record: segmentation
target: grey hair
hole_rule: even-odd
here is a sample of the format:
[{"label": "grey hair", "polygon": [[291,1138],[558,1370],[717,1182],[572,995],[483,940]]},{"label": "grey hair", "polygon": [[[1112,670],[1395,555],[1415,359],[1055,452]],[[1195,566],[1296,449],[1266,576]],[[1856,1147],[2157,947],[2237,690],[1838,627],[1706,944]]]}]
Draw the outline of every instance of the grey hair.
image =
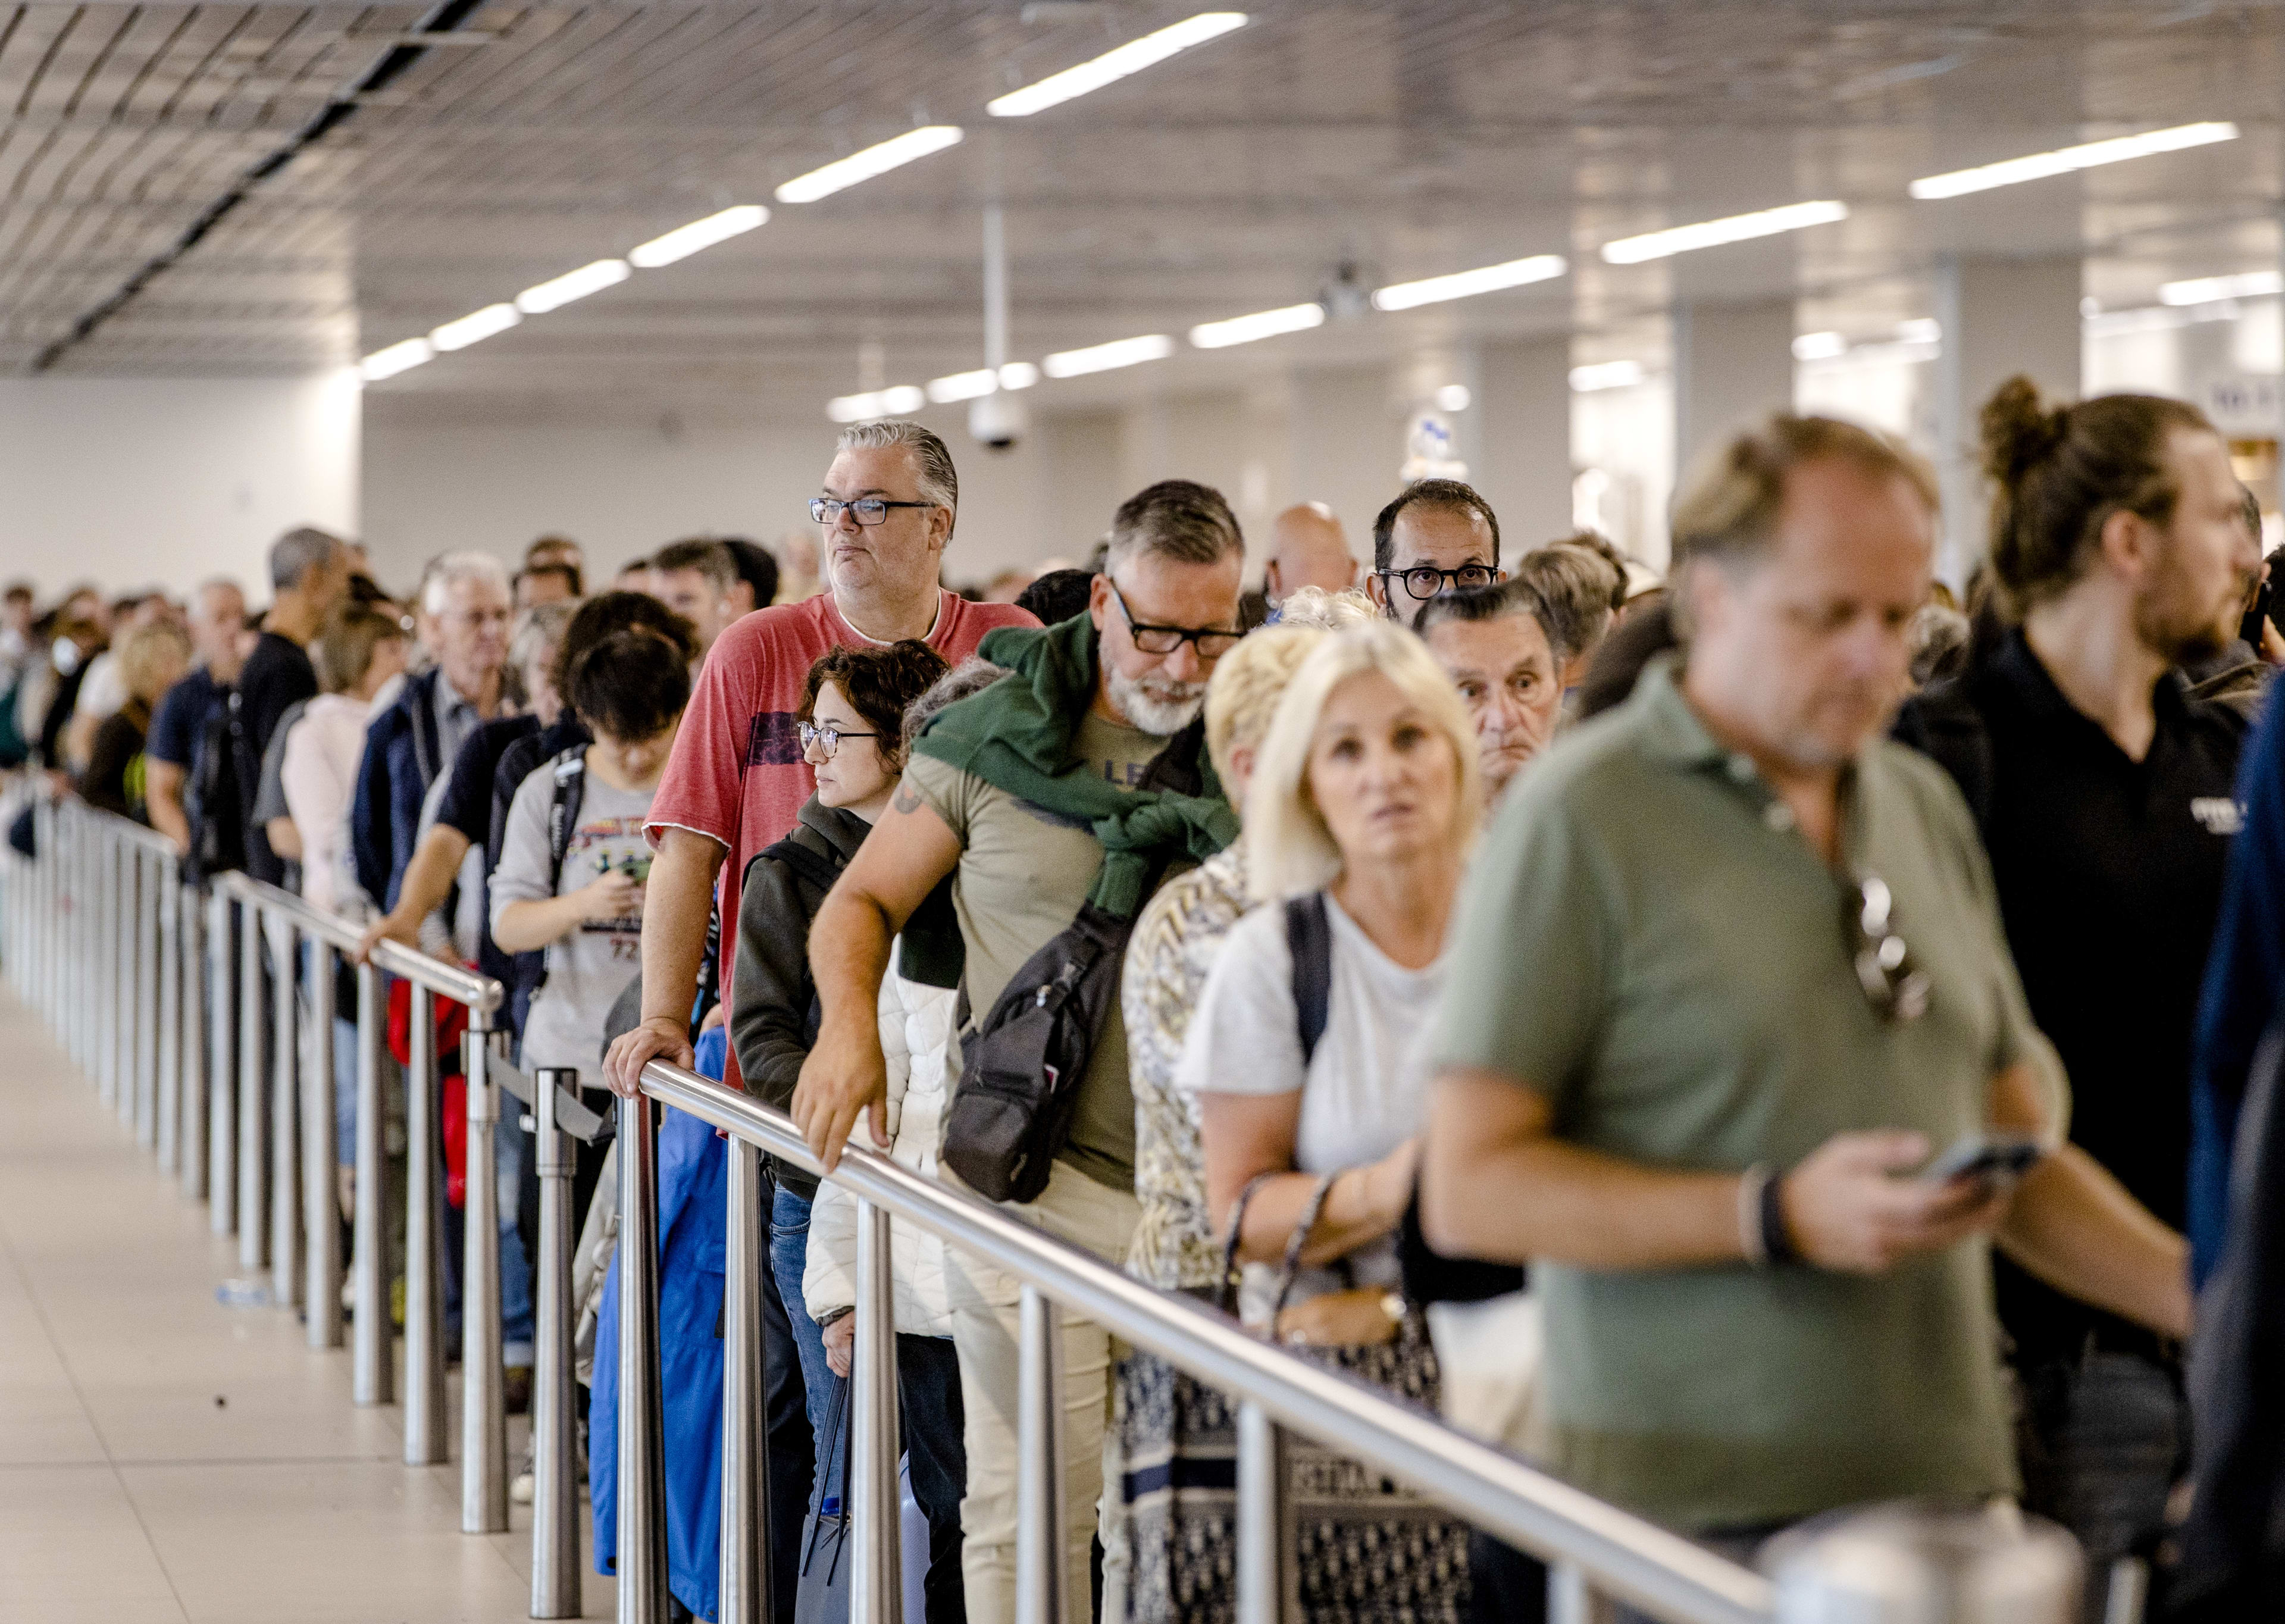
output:
[{"label": "grey hair", "polygon": [[1352,587],[1334,593],[1313,585],[1298,588],[1279,604],[1276,624],[1331,632],[1380,617],[1380,612],[1364,593]]},{"label": "grey hair", "polygon": [[511,638],[508,656],[510,665],[520,671],[531,664],[544,661],[553,666],[554,651],[560,648],[566,630],[580,606],[579,600],[555,600],[530,607],[519,617]]},{"label": "grey hair", "polygon": [[1537,623],[1558,663],[1567,662],[1580,651],[1566,643],[1571,622],[1559,620],[1533,581],[1520,577],[1481,588],[1457,590],[1428,600],[1417,612],[1412,622],[1413,632],[1425,638],[1434,626],[1449,622],[1481,622],[1511,616],[1526,616]]},{"label": "grey hair", "polygon": [[972,655],[949,670],[908,705],[904,717],[904,746],[908,751],[928,721],[952,704],[982,691],[1009,674],[1007,668]]},{"label": "grey hair", "polygon": [[1141,552],[1187,563],[1211,564],[1244,553],[1244,542],[1237,519],[1219,490],[1196,482],[1175,479],[1156,482],[1126,500],[1116,512],[1102,571],[1108,574]]},{"label": "grey hair", "polygon": [[836,452],[856,449],[880,449],[896,446],[908,447],[915,467],[915,482],[920,498],[938,505],[956,515],[958,501],[958,478],[950,451],[941,437],[920,424],[907,420],[883,420],[851,425],[842,430],[836,440]]},{"label": "grey hair", "polygon": [[503,594],[512,595],[512,586],[506,567],[492,554],[472,551],[444,553],[431,560],[424,572],[418,600],[421,610],[430,614],[440,613],[444,594],[453,585],[466,580],[483,580],[495,584]]},{"label": "grey hair", "polygon": [[315,526],[301,526],[287,531],[273,545],[269,554],[269,570],[273,591],[292,590],[302,584],[312,570],[326,566],[347,544],[341,537]]}]

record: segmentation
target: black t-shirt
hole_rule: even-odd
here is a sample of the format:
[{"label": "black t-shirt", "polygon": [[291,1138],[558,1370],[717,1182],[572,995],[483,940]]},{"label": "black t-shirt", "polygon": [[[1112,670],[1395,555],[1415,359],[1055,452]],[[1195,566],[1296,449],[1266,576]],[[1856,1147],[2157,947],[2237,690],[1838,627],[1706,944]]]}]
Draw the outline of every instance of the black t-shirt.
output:
[{"label": "black t-shirt", "polygon": [[191,671],[165,692],[156,710],[149,731],[145,751],[148,757],[187,771],[194,765],[198,745],[210,715],[224,701],[227,687],[217,684],[204,665]]},{"label": "black t-shirt", "polygon": [[241,671],[238,685],[244,748],[237,765],[241,807],[247,809],[246,836],[247,870],[255,879],[282,885],[286,872],[285,863],[272,852],[263,828],[250,815],[258,800],[262,764],[271,739],[286,712],[294,705],[318,696],[318,686],[312,663],[301,646],[279,634],[264,631]]},{"label": "black t-shirt", "polygon": [[437,805],[436,822],[459,831],[473,845],[484,846],[490,834],[495,776],[504,752],[519,739],[541,730],[537,718],[519,714],[481,723],[464,742],[453,759],[445,788]]},{"label": "black t-shirt", "polygon": [[[2162,678],[2154,695],[2156,733],[2142,762],[2132,762],[2097,723],[2073,708],[2017,631],[1975,669],[1910,702],[1898,734],[1929,749],[1959,778],[1983,829],[2008,939],[2034,1018],[2061,1055],[2072,1088],[2071,1137],[2162,1220],[2178,1228],[2185,1223],[2193,1024],[2204,961],[2218,906],[2229,843],[2242,817],[2233,790],[2244,722],[2226,705],[2187,700],[2178,677]],[[2057,1293],[2001,1260],[1998,1266],[2000,1314],[2025,1363],[2078,1353],[2092,1330],[2123,1346],[2140,1339],[2124,1322]],[[1965,768],[1941,741],[1948,729],[1956,742],[1963,704],[1980,718],[1990,745],[1985,762]]]}]

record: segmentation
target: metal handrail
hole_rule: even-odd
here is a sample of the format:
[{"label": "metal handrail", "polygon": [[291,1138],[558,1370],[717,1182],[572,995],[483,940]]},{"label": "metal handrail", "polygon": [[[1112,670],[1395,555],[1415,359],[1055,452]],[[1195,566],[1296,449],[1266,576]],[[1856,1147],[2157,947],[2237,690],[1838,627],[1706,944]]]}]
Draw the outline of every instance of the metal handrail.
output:
[{"label": "metal handrail", "polygon": [[[436,958],[390,938],[381,938],[373,945],[369,958],[379,969],[474,1009],[491,1014],[504,1002],[505,990],[498,981]],[[343,916],[322,910],[291,892],[235,871],[216,876],[214,889],[257,905],[272,916],[290,921],[302,934],[319,938],[347,953],[355,953],[363,943],[364,930]]]},{"label": "metal handrail", "polygon": [[[1260,1406],[1277,1422],[1324,1440],[1406,1483],[1482,1528],[1552,1563],[1575,1565],[1598,1589],[1684,1624],[1767,1624],[1775,1604],[1769,1581],[1671,1532],[1586,1494],[1352,1379],[1297,1359],[1200,1304],[1151,1288],[1087,1252],[852,1142],[831,1177],[864,1203],[900,1221],[913,1223],[1237,1398]],[[745,1094],[668,1063],[653,1061],[641,1074],[644,1093],[792,1165],[823,1173],[789,1116]]]}]

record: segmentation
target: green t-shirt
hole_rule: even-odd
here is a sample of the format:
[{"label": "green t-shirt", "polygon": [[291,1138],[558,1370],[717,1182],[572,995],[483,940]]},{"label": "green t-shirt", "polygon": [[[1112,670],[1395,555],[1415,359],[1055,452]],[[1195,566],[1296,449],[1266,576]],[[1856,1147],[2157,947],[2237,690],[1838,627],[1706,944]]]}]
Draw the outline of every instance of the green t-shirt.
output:
[{"label": "green t-shirt", "polygon": [[[905,769],[904,781],[917,790],[960,840],[962,849],[952,895],[966,951],[965,977],[972,1022],[981,1023],[1010,978],[1037,950],[1072,923],[1102,866],[1103,849],[1088,827],[1020,798],[932,757],[915,753]],[[1127,1079],[1126,1034],[1115,999],[1108,1020],[1081,1082],[1071,1137],[1058,1157],[1103,1185],[1131,1191],[1135,1160],[1135,1110]],[[1124,788],[1138,786],[1148,765],[1167,744],[1164,738],[1103,719],[1090,712],[1073,736],[1074,772],[1099,773]]]},{"label": "green t-shirt", "polygon": [[[1918,1128],[1938,1150],[1986,1123],[1990,1079],[2021,1058],[2036,1063],[2061,1105],[2061,1071],[2030,1017],[2001,931],[1986,861],[1958,791],[1935,765],[1883,740],[1857,757],[1841,834],[1847,865],[1891,886],[1895,928],[1933,984],[1925,1016],[1893,1025],[1875,1015],[1854,974],[1842,883],[1807,844],[1763,779],[1707,734],[1662,663],[1647,671],[1629,702],[1551,749],[1506,798],[1468,875],[1438,1032],[1441,1062],[1494,1071],[1546,1094],[1561,1139],[1641,1164],[1684,1171],[1792,1165],[1840,1130]],[[1611,1272],[1548,1263],[1533,1270],[1544,1301],[1546,1463],[1578,1486],[1690,1530],[1759,1526],[1857,1502],[1916,1495],[1974,1496],[2014,1491],[2016,1479],[1985,1244],[1979,1241],[1867,1278],[1795,1266]]]}]

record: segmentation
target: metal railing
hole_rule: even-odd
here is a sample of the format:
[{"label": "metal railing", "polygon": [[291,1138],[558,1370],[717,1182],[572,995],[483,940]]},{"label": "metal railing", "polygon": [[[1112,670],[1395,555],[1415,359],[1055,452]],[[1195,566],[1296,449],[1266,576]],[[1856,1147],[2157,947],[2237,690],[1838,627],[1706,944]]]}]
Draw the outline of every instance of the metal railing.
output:
[{"label": "metal railing", "polygon": [[[1769,1624],[1777,1608],[1771,1581],[1695,1543],[1570,1487],[1367,1385],[1293,1357],[1191,1299],[1162,1292],[992,1206],[852,1143],[831,1177],[856,1197],[858,1318],[852,1377],[852,1620],[891,1624],[900,1618],[898,1405],[891,1225],[910,1223],[1019,1281],[1017,1624],[1062,1624],[1064,1543],[1057,1360],[1061,1314],[1076,1312],[1237,1400],[1237,1611],[1243,1624],[1273,1624],[1288,1604],[1292,1553],[1281,1548],[1280,1427],[1324,1440],[1551,1565],[1550,1616],[1560,1624],[1591,1624],[1621,1601],[1675,1624]],[[237,1235],[242,1266],[268,1272],[273,1300],[303,1304],[312,1348],[342,1345],[341,1260],[333,1200],[335,960],[358,945],[357,926],[238,874],[191,888],[167,842],[131,822],[43,795],[34,802],[37,861],[0,861],[7,976],[164,1171],[209,1204],[215,1233]],[[402,1202],[406,1241],[404,1461],[414,1466],[446,1461],[437,1062],[432,1000],[411,999],[405,1178],[391,1191],[382,1136],[383,972],[467,1008],[467,1142],[463,1306],[462,1529],[487,1534],[508,1527],[494,1141],[503,1087],[530,1107],[542,1196],[535,1290],[533,1618],[579,1615],[579,1516],[571,1368],[571,1137],[595,1138],[608,1126],[582,1103],[573,1072],[518,1073],[499,1050],[500,984],[385,942],[356,971],[357,1096],[353,1394],[357,1405],[388,1404],[394,1394],[386,1238],[390,1201]],[[821,1172],[787,1115],[685,1069],[655,1062],[642,1073],[643,1099],[619,1102],[618,1618],[625,1624],[663,1624],[668,1615],[658,1310],[660,1258],[654,1102],[685,1112],[727,1134],[719,1620],[758,1624],[768,1616],[763,1318],[763,1155]]]}]

